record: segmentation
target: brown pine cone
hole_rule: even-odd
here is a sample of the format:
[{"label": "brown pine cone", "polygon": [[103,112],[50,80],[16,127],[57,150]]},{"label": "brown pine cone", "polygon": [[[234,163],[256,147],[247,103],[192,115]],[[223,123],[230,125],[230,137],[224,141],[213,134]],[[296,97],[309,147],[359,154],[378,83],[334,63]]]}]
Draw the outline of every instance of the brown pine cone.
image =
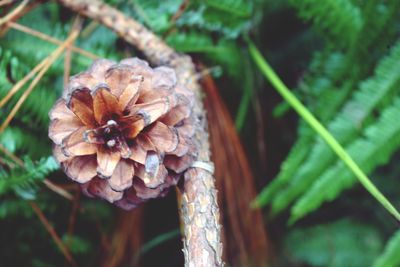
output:
[{"label": "brown pine cone", "polygon": [[196,151],[192,138],[194,131],[194,121],[191,115],[194,98],[192,92],[177,85],[177,80],[174,70],[166,67],[151,68],[146,61],[131,57],[118,63],[102,59],[94,62],[89,70],[72,77],[65,89],[63,97],[58,100],[49,114],[51,121],[49,129],[49,136],[54,143],[54,155],[70,179],[79,183],[84,193],[91,197],[97,196],[126,209],[130,209],[149,199],[164,196],[170,187],[176,185],[182,173],[192,164],[196,157]]}]

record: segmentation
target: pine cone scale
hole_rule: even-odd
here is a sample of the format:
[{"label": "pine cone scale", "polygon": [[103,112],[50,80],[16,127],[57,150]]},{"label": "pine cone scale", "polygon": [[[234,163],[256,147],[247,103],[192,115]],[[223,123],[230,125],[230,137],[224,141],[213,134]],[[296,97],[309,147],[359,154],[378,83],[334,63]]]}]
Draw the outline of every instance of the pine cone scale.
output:
[{"label": "pine cone scale", "polygon": [[97,146],[93,144],[86,142],[84,136],[85,136],[85,132],[89,130],[90,128],[86,126],[81,126],[69,135],[62,140],[61,147],[63,152],[65,156],[69,157],[74,156],[79,156],[95,154],[97,151]]},{"label": "pine cone scale", "polygon": [[96,121],[99,125],[105,125],[109,120],[113,120],[116,118],[121,116],[122,114],[117,97],[111,93],[109,88],[102,84],[99,84],[95,89],[93,93],[93,105],[94,117]]},{"label": "pine cone scale", "polygon": [[97,163],[98,165],[97,170],[97,174],[102,178],[110,178],[113,173],[117,165],[121,158],[120,152],[116,150],[106,149],[102,146],[97,147]]},{"label": "pine cone scale", "polygon": [[72,93],[68,103],[67,105],[70,110],[82,121],[82,123],[88,126],[95,126],[94,114],[93,107],[93,101],[90,90],[87,88],[78,88]]}]

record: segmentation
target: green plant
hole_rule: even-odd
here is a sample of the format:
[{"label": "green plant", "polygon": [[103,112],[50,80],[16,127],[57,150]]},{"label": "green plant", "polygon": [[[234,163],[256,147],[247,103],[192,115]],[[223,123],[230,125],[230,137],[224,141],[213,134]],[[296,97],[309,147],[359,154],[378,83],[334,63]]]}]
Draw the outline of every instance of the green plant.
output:
[{"label": "green plant", "polygon": [[[294,120],[288,103],[268,102],[274,95],[251,60],[244,36],[250,36],[292,92],[340,144],[390,201],[398,208],[398,158],[400,129],[397,121],[400,114],[400,45],[399,40],[400,0],[282,0],[223,0],[219,1],[177,0],[158,1],[152,0],[108,0],[107,2],[140,21],[180,52],[189,53],[195,61],[204,63],[217,79],[218,87],[231,112],[237,114],[236,126],[241,132],[255,174],[261,174],[256,149],[263,136],[255,140],[260,126],[257,120],[265,118],[268,132],[280,151],[289,146],[290,151],[281,166],[281,170],[257,198],[258,204],[270,206],[270,217],[266,224],[277,251],[278,262],[285,266],[304,264],[312,266],[366,266],[374,261],[374,267],[399,266],[399,233],[385,211],[356,183],[357,179],[325,142],[303,119]],[[116,210],[103,203],[79,197],[55,164],[51,154],[51,144],[47,137],[48,111],[63,90],[64,61],[60,59],[52,66],[29,96],[6,129],[0,135],[0,144],[19,158],[21,162],[4,152],[0,152],[0,242],[2,263],[15,266],[63,266],[65,259],[30,205],[33,200],[48,219],[64,245],[68,247],[79,266],[98,266],[102,255],[112,252],[114,229],[120,222]],[[9,90],[58,46],[9,27],[0,40],[0,101]],[[143,266],[154,266],[153,261],[160,259],[176,267],[180,256],[168,242],[177,241],[177,231],[167,232],[178,227],[179,222],[163,222],[155,238],[150,225],[160,225],[158,217],[148,212],[145,225],[141,229],[145,243],[126,262],[138,255],[145,260]],[[81,34],[74,45],[101,57],[115,60],[136,55],[136,51],[115,34],[99,24],[86,20]],[[43,2],[16,22],[64,41],[71,30],[73,14],[55,2]],[[73,52],[70,73],[74,74],[86,69],[92,59]],[[42,183],[47,179],[67,189],[74,198],[72,202],[47,189]],[[2,123],[25,90],[25,85],[0,111]],[[296,126],[296,136],[278,125],[282,122]],[[267,159],[274,163],[276,152],[267,146]],[[275,104],[275,118],[268,118],[270,108],[263,102]],[[288,75],[290,66],[296,66],[296,75]],[[266,183],[269,177],[259,175],[259,183]],[[285,225],[289,211],[291,226]],[[164,211],[157,206],[155,214]],[[261,110],[254,112],[257,102]]]}]

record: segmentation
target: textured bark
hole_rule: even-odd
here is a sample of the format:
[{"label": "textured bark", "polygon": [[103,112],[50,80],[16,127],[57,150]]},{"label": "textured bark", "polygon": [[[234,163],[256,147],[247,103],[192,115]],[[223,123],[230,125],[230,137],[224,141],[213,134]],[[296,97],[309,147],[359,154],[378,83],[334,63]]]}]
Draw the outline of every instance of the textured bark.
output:
[{"label": "textured bark", "polygon": [[[96,20],[113,30],[128,42],[132,44],[142,51],[151,62],[156,65],[167,65],[174,68],[177,74],[179,82],[195,93],[197,98],[193,111],[196,116],[196,129],[195,140],[198,150],[198,161],[210,162],[210,151],[206,117],[202,102],[201,87],[197,81],[195,68],[190,57],[185,55],[181,55],[177,53],[159,38],[139,23],[113,8],[99,1],[87,0],[58,0],[65,6],[72,9],[81,14]],[[184,186],[182,198],[182,212],[184,227],[183,251],[185,256],[185,266],[191,267],[222,266],[222,244],[220,240],[221,227],[219,223],[219,211],[217,203],[217,193],[215,187],[215,180],[212,174],[205,170],[198,168],[191,168],[184,174]]]}]

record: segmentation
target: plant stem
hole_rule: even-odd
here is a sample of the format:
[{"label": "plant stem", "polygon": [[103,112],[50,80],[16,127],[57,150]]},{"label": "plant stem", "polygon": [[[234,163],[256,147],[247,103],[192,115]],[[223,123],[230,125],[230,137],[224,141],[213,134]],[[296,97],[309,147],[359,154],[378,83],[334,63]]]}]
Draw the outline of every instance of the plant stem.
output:
[{"label": "plant stem", "polygon": [[348,167],[354,174],[370,194],[377,199],[377,200],[388,212],[394,216],[397,221],[400,221],[400,214],[394,206],[390,202],[368,178],[357,164],[339,143],[330,133],[314,116],[296,97],[287,87],[263,57],[262,55],[255,45],[248,39],[249,51],[251,56],[259,68],[266,78],[281,95],[292,107],[320,136],[331,148],[337,155]]}]

